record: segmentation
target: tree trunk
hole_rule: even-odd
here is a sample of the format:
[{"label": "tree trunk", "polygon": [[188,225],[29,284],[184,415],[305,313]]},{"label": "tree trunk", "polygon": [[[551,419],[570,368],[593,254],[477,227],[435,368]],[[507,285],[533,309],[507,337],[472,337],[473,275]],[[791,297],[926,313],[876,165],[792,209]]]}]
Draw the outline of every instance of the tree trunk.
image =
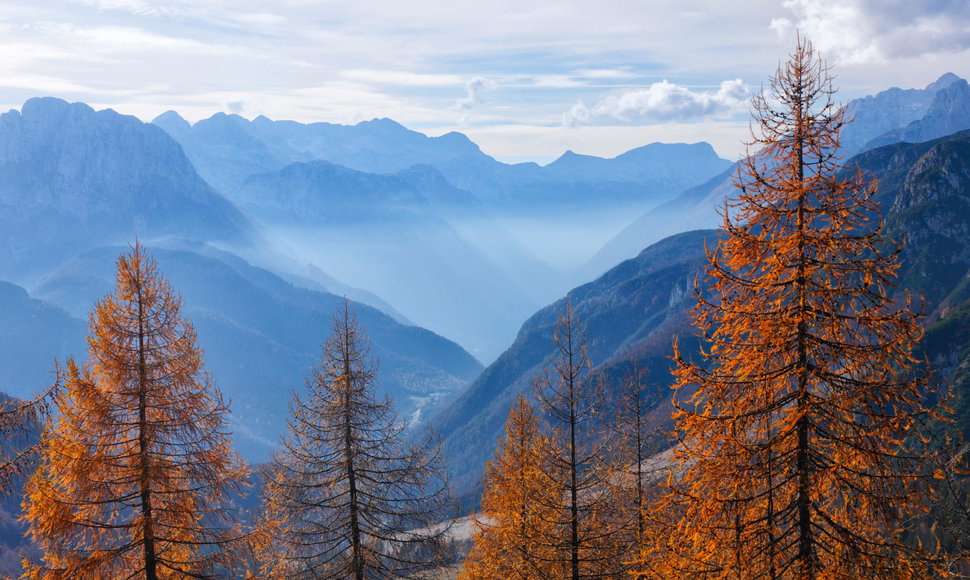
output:
[{"label": "tree trunk", "polygon": [[344,311],[344,385],[345,389],[344,410],[344,447],[349,493],[349,504],[352,550],[352,559],[351,566],[354,580],[364,580],[364,565],[360,533],[356,479],[356,473],[352,445],[353,439],[351,415],[351,392],[352,386],[351,377],[350,350],[351,349],[347,317],[348,313]]},{"label": "tree trunk", "polygon": [[139,367],[138,384],[138,411],[139,415],[138,434],[140,470],[139,490],[141,503],[144,562],[146,580],[157,580],[157,559],[155,551],[150,481],[151,477],[148,453],[147,428],[147,372],[145,356],[145,341],[143,300],[141,292],[141,281],[138,280],[138,344]]}]

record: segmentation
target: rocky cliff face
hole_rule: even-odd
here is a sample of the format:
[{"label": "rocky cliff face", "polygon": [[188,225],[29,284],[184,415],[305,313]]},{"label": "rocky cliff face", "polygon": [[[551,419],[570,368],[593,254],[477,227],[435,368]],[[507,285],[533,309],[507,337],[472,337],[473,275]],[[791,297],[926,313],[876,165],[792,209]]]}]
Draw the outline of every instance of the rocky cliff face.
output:
[{"label": "rocky cliff face", "polygon": [[[953,84],[963,80],[951,73],[947,73],[923,89],[909,89],[891,88],[874,95],[850,101],[847,105],[846,116],[852,121],[844,128],[841,140],[842,150],[850,156],[879,145],[870,143],[873,139],[907,126],[926,116],[938,92],[945,90]],[[896,141],[886,140],[881,144],[888,144]],[[947,133],[943,133],[935,136],[941,136]]]},{"label": "rocky cliff face", "polygon": [[0,276],[17,279],[29,277],[90,247],[107,243],[129,243],[136,235],[145,238],[174,235],[235,244],[249,244],[257,237],[250,221],[231,203],[217,193],[200,178],[178,144],[158,128],[108,110],[96,112],[86,105],[49,98],[27,100],[21,112],[13,111],[0,115],[0,220],[4,232],[0,244]]},{"label": "rocky cliff face", "polygon": [[957,78],[936,92],[923,116],[871,140],[862,149],[870,149],[889,144],[900,142],[918,143],[948,135],[958,131],[970,129],[970,87],[966,80]]},{"label": "rocky cliff face", "polygon": [[887,237],[905,242],[901,256],[900,282],[903,287],[924,297],[926,314],[935,320],[941,307],[952,302],[947,299],[970,270],[970,132],[963,132],[940,139],[918,144],[898,144],[874,150],[854,159],[864,171],[870,172],[879,179],[877,198],[885,213]]},{"label": "rocky cliff face", "polygon": [[898,178],[881,181],[881,194],[888,198],[884,203],[890,207],[886,222],[887,230],[894,238],[904,240],[900,286],[923,299],[926,333],[919,352],[931,362],[939,380],[946,384],[952,397],[949,406],[954,412],[954,426],[961,431],[965,441],[970,437],[970,131],[922,144],[884,148],[895,153],[886,165],[896,168]]}]

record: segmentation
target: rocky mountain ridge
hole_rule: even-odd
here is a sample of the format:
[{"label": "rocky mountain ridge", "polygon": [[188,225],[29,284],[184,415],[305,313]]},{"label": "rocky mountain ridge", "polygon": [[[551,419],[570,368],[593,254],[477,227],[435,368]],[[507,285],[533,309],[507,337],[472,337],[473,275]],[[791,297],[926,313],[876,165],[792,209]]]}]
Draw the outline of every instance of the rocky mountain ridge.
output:
[{"label": "rocky mountain ridge", "polygon": [[6,243],[0,245],[0,277],[29,283],[31,279],[80,248],[131,241],[136,235],[146,238],[176,235],[243,247],[260,243],[256,228],[244,214],[200,178],[178,144],[158,128],[109,110],[96,112],[86,105],[49,98],[27,100],[21,111],[10,111],[0,116],[0,218]]}]

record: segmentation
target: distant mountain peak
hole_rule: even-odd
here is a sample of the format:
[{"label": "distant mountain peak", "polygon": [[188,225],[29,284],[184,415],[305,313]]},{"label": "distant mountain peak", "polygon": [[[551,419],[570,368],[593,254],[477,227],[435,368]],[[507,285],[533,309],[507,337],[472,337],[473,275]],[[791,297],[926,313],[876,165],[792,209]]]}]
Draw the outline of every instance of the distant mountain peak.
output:
[{"label": "distant mountain peak", "polygon": [[853,121],[844,128],[840,136],[842,152],[848,156],[879,146],[899,141],[907,126],[919,122],[931,112],[934,101],[940,94],[959,84],[963,79],[952,73],[946,73],[922,89],[903,89],[895,87],[862,98],[850,100],[846,105],[847,117]]},{"label": "distant mountain peak", "polygon": [[388,130],[400,130],[407,131],[406,127],[395,121],[386,117],[381,118],[375,118],[368,121],[363,121],[357,124],[358,127],[373,127]]},{"label": "distant mountain peak", "polygon": [[144,239],[173,234],[247,245],[257,238],[249,219],[202,180],[179,145],[163,129],[109,109],[97,111],[87,105],[50,97],[27,100],[19,113],[0,115],[0,195],[4,232],[30,251],[9,247],[0,251],[0,268],[10,277],[33,275],[52,261],[63,260],[82,247],[132,239],[137,235]]},{"label": "distant mountain peak", "polygon": [[926,86],[926,90],[935,92],[946,88],[956,82],[963,80],[961,77],[951,72],[947,72],[940,77],[935,81]]},{"label": "distant mountain peak", "polygon": [[21,108],[21,114],[26,118],[36,118],[47,119],[62,118],[71,114],[86,114],[95,113],[94,109],[83,103],[70,103],[62,99],[54,97],[35,97],[26,101]]},{"label": "distant mountain peak", "polygon": [[970,128],[970,86],[966,80],[948,73],[941,80],[948,79],[950,83],[935,92],[931,101],[923,116],[899,128],[876,137],[865,144],[865,150],[903,141],[913,143],[923,142]]},{"label": "distant mountain peak", "polygon": [[455,131],[451,131],[433,139],[435,139],[446,142],[459,143],[466,145],[471,145],[476,149],[480,148],[474,142],[463,133]]},{"label": "distant mountain peak", "polygon": [[187,131],[191,129],[191,124],[186,120],[177,112],[173,110],[169,110],[154,118],[151,122],[151,124],[158,126],[170,134],[174,131]]},{"label": "distant mountain peak", "polygon": [[210,117],[199,121],[198,123],[214,123],[222,125],[227,124],[231,124],[239,126],[247,126],[251,122],[243,116],[233,113],[217,112]]},{"label": "distant mountain peak", "polygon": [[156,123],[160,121],[164,122],[189,123],[176,111],[170,109],[155,117],[151,122]]},{"label": "distant mountain peak", "polygon": [[690,183],[675,183],[678,174],[684,166],[704,167],[703,172],[715,175],[731,163],[720,158],[709,144],[704,142],[691,144],[679,143],[670,144],[656,142],[633,149],[612,158],[604,158],[567,151],[554,161],[542,168],[544,174],[566,180],[606,180],[635,183],[650,180],[661,181],[671,179],[670,191],[679,191]]},{"label": "distant mountain peak", "polygon": [[712,145],[704,141],[692,143],[669,143],[655,142],[632,149],[616,157],[616,159],[623,159],[643,157],[652,157],[656,156],[664,158],[674,156],[678,156],[689,153],[693,155],[715,158],[718,156]]}]

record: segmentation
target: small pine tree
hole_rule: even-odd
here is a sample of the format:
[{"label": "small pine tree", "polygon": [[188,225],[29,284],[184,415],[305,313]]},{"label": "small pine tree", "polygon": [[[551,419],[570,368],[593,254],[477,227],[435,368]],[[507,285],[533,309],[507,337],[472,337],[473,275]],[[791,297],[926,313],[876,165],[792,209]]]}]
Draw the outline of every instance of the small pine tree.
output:
[{"label": "small pine tree", "polygon": [[499,578],[514,580],[537,579],[557,579],[566,575],[567,569],[552,550],[558,531],[540,511],[546,506],[560,502],[565,490],[561,484],[561,478],[549,479],[543,466],[551,441],[541,433],[537,417],[525,396],[520,395],[507,418],[505,438],[500,442],[494,459],[487,464],[484,479],[481,515],[475,519],[474,545],[465,562],[461,577],[470,580],[488,580]]},{"label": "small pine tree", "polygon": [[346,300],[334,317],[331,334],[324,344],[322,359],[307,381],[306,397],[293,394],[288,431],[267,472],[262,527],[266,540],[262,552],[264,571],[274,578],[371,578],[404,577],[444,564],[450,557],[446,538],[452,500],[437,439],[430,432],[424,437],[409,441],[389,399],[375,396],[377,363],[370,358],[367,336]]},{"label": "small pine tree", "polygon": [[226,425],[227,408],[206,370],[193,326],[180,317],[181,299],[159,273],[155,263],[138,243],[117,261],[116,292],[98,302],[90,317],[89,362],[82,368],[69,359],[62,379],[65,388],[56,398],[56,416],[44,435],[40,466],[27,484],[23,518],[29,525],[31,538],[43,549],[42,563],[27,563],[27,578],[174,578],[223,576],[238,560],[230,545],[238,537],[229,497],[241,489],[247,468],[231,447]]}]

